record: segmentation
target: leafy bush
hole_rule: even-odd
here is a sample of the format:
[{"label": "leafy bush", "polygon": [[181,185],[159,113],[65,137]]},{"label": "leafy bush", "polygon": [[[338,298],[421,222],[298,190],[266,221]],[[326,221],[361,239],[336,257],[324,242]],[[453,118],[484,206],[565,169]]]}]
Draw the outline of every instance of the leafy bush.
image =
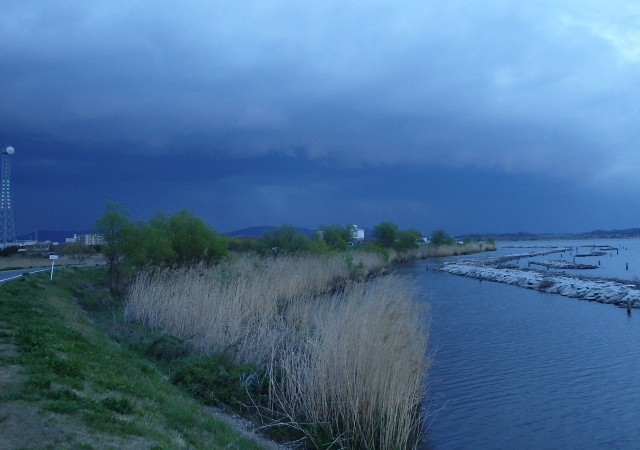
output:
[{"label": "leafy bush", "polygon": [[379,224],[374,227],[373,234],[376,244],[382,247],[387,248],[391,248],[395,244],[398,234],[398,227],[393,223],[389,221],[379,223]]},{"label": "leafy bush", "polygon": [[397,235],[397,239],[393,247],[396,251],[401,252],[405,252],[414,249],[418,248],[417,240],[422,237],[422,233],[414,229],[405,230],[399,231]]},{"label": "leafy bush", "polygon": [[430,242],[432,246],[453,245],[454,241],[452,237],[446,235],[444,229],[438,229],[433,231],[431,237]]},{"label": "leafy bush", "polygon": [[237,410],[251,403],[251,397],[258,398],[263,394],[266,382],[259,367],[251,364],[240,364],[233,362],[226,353],[220,353],[213,355],[197,354],[178,361],[172,371],[171,382],[190,391],[194,397],[208,405],[225,405]]},{"label": "leafy bush", "polygon": [[343,226],[339,224],[332,225],[321,225],[320,228],[321,233],[317,233],[321,236],[321,238],[331,250],[340,251],[346,251],[352,238],[353,229],[353,225],[349,224]]},{"label": "leafy bush", "polygon": [[369,242],[365,244],[358,247],[358,249],[363,251],[372,253],[376,253],[380,255],[384,258],[385,263],[388,263],[390,259],[390,255],[389,250],[378,245],[372,242]]},{"label": "leafy bush", "polygon": [[366,273],[365,266],[363,261],[359,261],[358,263],[354,264],[352,255],[348,254],[345,258],[345,263],[349,272],[349,279],[355,281],[364,281],[366,277]]},{"label": "leafy bush", "polygon": [[310,250],[310,239],[303,233],[298,231],[290,224],[285,224],[280,227],[274,227],[273,229],[263,232],[260,249],[262,254],[275,256],[287,254],[293,254],[307,252]]},{"label": "leafy bush", "polygon": [[157,212],[149,222],[142,221],[134,222],[129,220],[127,211],[123,210],[121,205],[107,199],[105,212],[98,218],[93,230],[102,235],[105,241],[103,251],[106,257],[109,285],[112,295],[117,299],[123,298],[127,285],[137,269],[149,264],[159,266],[169,266],[173,264],[186,265],[201,261],[212,263],[228,257],[227,238],[219,235],[201,219],[196,217],[189,211],[184,209],[169,217]]},{"label": "leafy bush", "polygon": [[189,353],[190,349],[184,340],[170,335],[164,334],[153,341],[145,350],[145,355],[161,361],[171,361],[185,356]]}]

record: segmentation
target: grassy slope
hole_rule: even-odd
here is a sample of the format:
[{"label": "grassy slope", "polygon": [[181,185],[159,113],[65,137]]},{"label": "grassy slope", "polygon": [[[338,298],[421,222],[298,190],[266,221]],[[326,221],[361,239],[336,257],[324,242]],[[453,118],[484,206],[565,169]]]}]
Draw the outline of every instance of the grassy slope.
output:
[{"label": "grassy slope", "polygon": [[154,449],[197,448],[258,449],[256,444],[241,437],[228,425],[214,418],[199,404],[166,380],[154,365],[115,341],[94,322],[101,320],[99,315],[88,316],[79,306],[87,308],[108,302],[103,284],[103,268],[67,269],[57,272],[52,283],[46,274],[31,275],[0,285],[0,437],[0,448],[57,449],[119,448]]}]

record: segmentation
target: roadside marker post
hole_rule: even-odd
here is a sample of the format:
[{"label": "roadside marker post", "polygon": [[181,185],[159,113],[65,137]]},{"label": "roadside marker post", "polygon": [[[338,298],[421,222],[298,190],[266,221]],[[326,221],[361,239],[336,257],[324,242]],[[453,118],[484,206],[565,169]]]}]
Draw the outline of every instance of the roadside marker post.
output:
[{"label": "roadside marker post", "polygon": [[53,273],[55,261],[56,260],[58,259],[58,255],[51,255],[50,254],[49,259],[52,260],[51,272],[50,279],[51,281],[53,278]]}]

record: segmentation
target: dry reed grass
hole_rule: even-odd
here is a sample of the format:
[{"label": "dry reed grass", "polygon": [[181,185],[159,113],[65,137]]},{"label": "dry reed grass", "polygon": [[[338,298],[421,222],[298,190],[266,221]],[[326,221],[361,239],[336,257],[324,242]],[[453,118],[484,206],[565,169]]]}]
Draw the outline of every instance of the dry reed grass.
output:
[{"label": "dry reed grass", "polygon": [[408,261],[414,259],[422,259],[432,257],[442,257],[459,255],[463,255],[485,251],[496,250],[495,244],[491,244],[486,242],[471,242],[466,244],[443,245],[437,246],[426,245],[400,254],[394,251],[391,252],[390,259],[392,263],[399,263]]},{"label": "dry reed grass", "polygon": [[428,329],[423,302],[415,301],[415,289],[407,280],[392,276],[379,278],[369,283],[348,282],[355,266],[366,274],[378,271],[385,266],[379,254],[354,253],[352,262],[341,256],[323,257],[301,256],[272,259],[241,258],[213,267],[162,271],[150,269],[141,272],[133,282],[126,303],[126,316],[191,341],[196,349],[207,352],[226,351],[240,361],[261,364],[270,374],[270,404],[293,421],[288,426],[304,423],[310,425],[301,427],[312,442],[332,440],[341,446],[371,448],[405,448],[414,442],[420,431],[419,405],[425,394],[424,389],[429,360],[426,355]]},{"label": "dry reed grass", "polygon": [[407,281],[394,275],[373,281],[370,285],[354,284],[330,301],[318,303],[312,299],[289,311],[291,316],[299,318],[298,332],[289,334],[287,342],[279,347],[274,359],[275,367],[284,369],[285,375],[281,383],[272,385],[272,394],[280,409],[295,421],[315,424],[308,434],[312,441],[321,442],[330,436],[338,448],[408,448],[415,443],[420,434],[420,404],[424,399],[425,376],[431,361],[426,357],[428,325],[424,303],[414,302],[415,290]]}]

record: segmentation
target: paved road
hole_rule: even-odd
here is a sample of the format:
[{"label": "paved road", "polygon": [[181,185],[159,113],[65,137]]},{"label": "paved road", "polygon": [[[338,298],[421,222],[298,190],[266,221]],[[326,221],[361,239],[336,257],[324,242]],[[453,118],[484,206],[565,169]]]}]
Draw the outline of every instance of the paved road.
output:
[{"label": "paved road", "polygon": [[32,273],[44,271],[49,271],[52,269],[49,267],[42,267],[40,268],[20,269],[4,271],[0,271],[0,283],[6,281],[22,276],[23,273]]},{"label": "paved road", "polygon": [[[24,273],[33,273],[45,271],[51,272],[51,266],[46,267],[23,269],[10,270],[4,271],[0,271],[0,283],[13,279],[18,278]],[[81,267],[92,266],[96,264],[78,264],[76,265],[56,265],[54,269],[54,278],[55,276],[55,272],[65,267]]]}]

